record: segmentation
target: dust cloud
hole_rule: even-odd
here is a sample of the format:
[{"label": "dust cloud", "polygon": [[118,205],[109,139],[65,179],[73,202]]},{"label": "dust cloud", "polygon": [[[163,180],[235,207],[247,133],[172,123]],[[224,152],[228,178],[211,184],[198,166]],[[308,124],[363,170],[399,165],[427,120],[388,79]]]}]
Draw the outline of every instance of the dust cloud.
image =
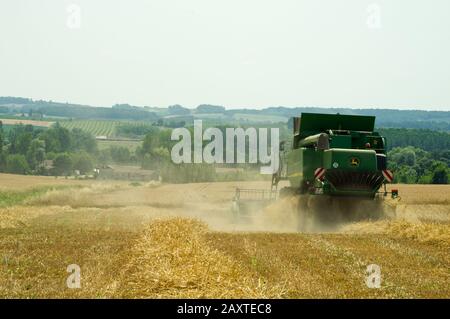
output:
[{"label": "dust cloud", "polygon": [[87,209],[100,209],[101,214],[112,216],[119,216],[123,223],[128,219],[136,225],[138,220],[143,224],[154,218],[169,217],[182,217],[196,219],[206,223],[212,231],[229,232],[279,232],[288,233],[297,232],[312,233],[357,231],[358,225],[393,220],[407,220],[411,222],[436,221],[442,223],[450,223],[450,205],[417,204],[413,205],[386,197],[370,200],[354,198],[336,198],[324,196],[304,195],[290,195],[267,204],[255,201],[244,203],[238,207],[232,200],[235,188],[243,184],[229,183],[163,184],[145,184],[134,186],[127,184],[96,184],[77,189],[52,190],[39,197],[29,200],[27,204],[33,206],[51,206],[59,205],[68,206],[80,213]]}]

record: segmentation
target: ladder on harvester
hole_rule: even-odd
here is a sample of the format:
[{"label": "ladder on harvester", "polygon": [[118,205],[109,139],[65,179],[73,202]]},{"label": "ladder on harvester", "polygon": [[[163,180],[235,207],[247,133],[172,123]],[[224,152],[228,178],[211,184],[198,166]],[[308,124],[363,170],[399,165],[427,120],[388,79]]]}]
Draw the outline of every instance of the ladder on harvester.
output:
[{"label": "ladder on harvester", "polygon": [[286,155],[288,151],[288,147],[289,145],[291,149],[291,145],[285,141],[280,142],[280,150],[279,167],[277,171],[272,176],[271,187],[271,191],[277,191],[278,189],[278,184],[280,180],[284,180],[287,179],[287,164]]}]

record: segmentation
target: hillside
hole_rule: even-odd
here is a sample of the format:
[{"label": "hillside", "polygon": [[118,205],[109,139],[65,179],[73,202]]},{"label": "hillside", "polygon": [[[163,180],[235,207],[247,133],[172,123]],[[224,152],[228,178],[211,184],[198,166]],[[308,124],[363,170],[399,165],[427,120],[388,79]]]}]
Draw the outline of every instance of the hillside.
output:
[{"label": "hillside", "polygon": [[191,124],[195,118],[215,125],[233,123],[245,124],[256,123],[272,123],[287,122],[290,117],[297,116],[302,112],[323,113],[334,113],[368,115],[373,115],[377,117],[376,126],[386,128],[412,128],[450,131],[450,111],[399,110],[393,109],[356,109],[341,107],[327,107],[323,108],[313,107],[270,107],[259,110],[245,108],[235,109],[227,109],[222,106],[203,104],[194,109],[186,108],[180,105],[175,105],[166,107],[134,106],[126,104],[117,104],[110,107],[96,107],[92,106],[39,100],[35,101],[27,98],[7,97],[0,97],[0,117],[30,117],[36,119],[42,118],[69,119],[114,120],[136,120],[154,123],[159,123],[160,126],[182,126]]}]

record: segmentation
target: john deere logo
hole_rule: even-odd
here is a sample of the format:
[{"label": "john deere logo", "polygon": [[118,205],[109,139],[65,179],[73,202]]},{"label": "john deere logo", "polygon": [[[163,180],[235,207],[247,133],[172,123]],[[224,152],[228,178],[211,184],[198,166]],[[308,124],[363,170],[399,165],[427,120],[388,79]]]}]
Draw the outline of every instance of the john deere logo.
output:
[{"label": "john deere logo", "polygon": [[358,167],[360,163],[359,159],[355,157],[352,157],[350,160],[350,165],[353,167]]}]

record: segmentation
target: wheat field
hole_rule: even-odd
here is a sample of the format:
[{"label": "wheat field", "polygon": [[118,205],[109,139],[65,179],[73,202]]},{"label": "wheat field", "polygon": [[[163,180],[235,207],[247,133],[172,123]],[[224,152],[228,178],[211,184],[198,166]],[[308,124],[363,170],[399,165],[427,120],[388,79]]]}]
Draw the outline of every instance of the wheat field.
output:
[{"label": "wheat field", "polygon": [[[184,184],[176,185],[151,183],[134,186],[124,183],[84,182],[0,174],[1,191],[24,192],[30,187],[47,187],[43,192],[35,192],[0,207],[0,297],[7,298],[287,298],[450,298],[450,186],[396,185],[402,198],[396,202],[396,217],[374,221],[364,220],[339,224],[335,229],[310,233],[298,233],[291,225],[288,199],[277,203],[243,223],[237,222],[230,213],[231,198],[235,187],[266,188],[265,182],[237,182]],[[369,264],[379,265],[381,272],[380,288],[368,288],[366,271]],[[71,289],[67,286],[68,266],[73,264],[80,266],[80,288]],[[65,187],[47,188],[52,185]]]}]

